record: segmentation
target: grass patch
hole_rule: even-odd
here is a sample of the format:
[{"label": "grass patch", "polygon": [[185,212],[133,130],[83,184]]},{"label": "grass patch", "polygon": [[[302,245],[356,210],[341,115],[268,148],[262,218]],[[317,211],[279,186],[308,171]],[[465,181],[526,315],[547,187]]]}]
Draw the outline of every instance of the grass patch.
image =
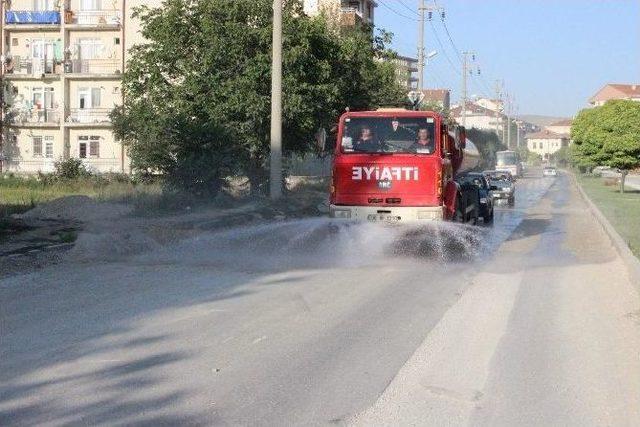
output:
[{"label": "grass patch", "polygon": [[601,178],[576,174],[578,181],[587,194],[610,222],[616,230],[622,237],[636,256],[640,257],[640,191],[627,187],[626,192],[621,194],[618,186],[605,186]]},{"label": "grass patch", "polygon": [[50,182],[42,181],[34,178],[4,177],[0,176],[0,218],[5,218],[13,214],[22,213],[40,204],[62,197],[76,195],[85,195],[101,201],[128,202],[162,193],[159,184],[135,184],[130,182],[110,181],[91,177],[74,180]]}]

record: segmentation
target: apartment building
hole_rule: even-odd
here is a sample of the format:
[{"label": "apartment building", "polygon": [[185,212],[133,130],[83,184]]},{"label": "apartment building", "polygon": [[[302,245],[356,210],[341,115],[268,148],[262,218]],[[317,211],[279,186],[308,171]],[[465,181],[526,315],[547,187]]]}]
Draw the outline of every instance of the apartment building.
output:
[{"label": "apartment building", "polygon": [[389,61],[394,64],[396,73],[396,78],[399,84],[407,90],[407,92],[417,89],[418,78],[416,73],[418,72],[418,60],[414,58],[399,55]]},{"label": "apartment building", "polygon": [[323,13],[336,22],[345,27],[354,26],[364,24],[374,24],[374,19],[375,9],[377,6],[377,2],[373,0],[304,0],[303,8],[307,15],[314,16]]},{"label": "apartment building", "polygon": [[[90,170],[101,173],[114,172],[129,172],[129,162],[123,147],[114,137],[108,113],[116,106],[122,104],[121,76],[125,69],[128,48],[142,40],[139,31],[139,22],[131,19],[132,9],[141,3],[124,0],[14,0],[1,2],[1,73],[4,101],[6,106],[3,119],[1,159],[3,172],[27,173],[51,172],[57,159],[80,158]],[[161,0],[145,1],[149,5],[159,4]]]}]

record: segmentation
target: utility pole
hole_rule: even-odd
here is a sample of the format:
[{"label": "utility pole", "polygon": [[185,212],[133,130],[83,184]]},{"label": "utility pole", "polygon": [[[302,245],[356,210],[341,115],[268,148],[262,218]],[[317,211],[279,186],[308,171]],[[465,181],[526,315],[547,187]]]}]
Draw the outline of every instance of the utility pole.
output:
[{"label": "utility pole", "polygon": [[511,133],[511,99],[510,95],[508,95],[506,100],[507,104],[507,144],[508,148],[512,148]]},{"label": "utility pole", "polygon": [[500,113],[501,99],[501,88],[500,81],[496,80],[495,84],[496,96],[496,103],[495,116],[496,124],[495,122],[496,130],[496,134],[499,139],[500,139],[500,132],[499,128],[500,122],[500,117],[501,111]]},{"label": "utility pole", "polygon": [[469,65],[468,60],[468,56],[471,55],[474,60],[475,54],[476,53],[469,51],[462,52],[463,56],[462,83],[462,126],[466,128],[466,113],[467,91],[467,74]]},{"label": "utility pole", "polygon": [[507,132],[506,127],[506,122],[507,114],[506,116],[507,108],[506,106],[507,102],[508,94],[504,89],[504,83],[503,86],[503,91],[501,100],[503,107],[503,111],[502,116],[503,114],[502,123],[502,143],[508,148],[509,146],[506,133]]},{"label": "utility pole", "polygon": [[421,93],[424,89],[424,77],[425,55],[424,38],[425,16],[426,7],[425,4],[425,0],[420,0],[419,13],[420,17],[419,24],[418,57],[418,89]]},{"label": "utility pole", "polygon": [[282,0],[273,0],[273,29],[272,52],[272,83],[271,106],[271,123],[270,146],[270,196],[272,200],[278,200],[282,195]]}]

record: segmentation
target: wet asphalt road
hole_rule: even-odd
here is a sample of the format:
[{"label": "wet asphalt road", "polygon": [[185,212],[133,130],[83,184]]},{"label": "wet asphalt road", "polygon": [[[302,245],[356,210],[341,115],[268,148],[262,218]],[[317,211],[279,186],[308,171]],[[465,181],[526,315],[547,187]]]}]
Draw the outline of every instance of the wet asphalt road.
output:
[{"label": "wet asphalt road", "polygon": [[[331,226],[326,218],[278,223],[208,235],[122,263],[64,265],[0,281],[0,425],[64,424],[233,425],[419,424],[424,425],[638,425],[640,421],[639,321],[637,292],[626,277],[619,259],[565,176],[544,179],[534,170],[531,176],[518,182],[516,208],[499,207],[494,226],[474,228],[445,224],[421,230],[425,239],[436,242],[429,256],[393,256],[390,249],[407,230],[369,225]],[[451,261],[442,256],[452,238],[473,255],[469,261]]]}]

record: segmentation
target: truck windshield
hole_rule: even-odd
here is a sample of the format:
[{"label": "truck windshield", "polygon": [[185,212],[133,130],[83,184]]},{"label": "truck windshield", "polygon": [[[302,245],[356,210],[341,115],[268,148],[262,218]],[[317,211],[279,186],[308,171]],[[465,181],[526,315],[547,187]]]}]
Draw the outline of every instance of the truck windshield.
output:
[{"label": "truck windshield", "polygon": [[435,153],[435,119],[426,117],[417,118],[399,117],[375,117],[355,118],[345,118],[341,147],[343,153],[413,153],[429,155]]},{"label": "truck windshield", "polygon": [[517,164],[517,155],[515,152],[511,151],[507,151],[503,152],[498,152],[496,153],[497,159],[496,157],[497,162],[495,163],[499,166],[502,166],[513,165]]}]

